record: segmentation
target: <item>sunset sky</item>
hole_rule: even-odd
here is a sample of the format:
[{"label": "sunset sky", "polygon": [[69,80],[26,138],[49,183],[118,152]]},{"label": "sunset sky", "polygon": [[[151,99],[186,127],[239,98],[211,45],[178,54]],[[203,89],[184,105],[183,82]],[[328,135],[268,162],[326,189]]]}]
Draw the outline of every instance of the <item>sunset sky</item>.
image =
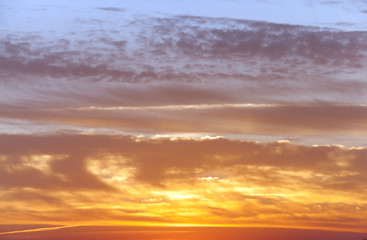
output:
[{"label": "sunset sky", "polygon": [[0,239],[120,239],[126,240],[203,239],[226,240],[245,239],[306,240],[349,239],[361,240],[367,236],[367,0],[326,1],[300,0],[163,0],[99,1],[13,0],[0,2]]}]

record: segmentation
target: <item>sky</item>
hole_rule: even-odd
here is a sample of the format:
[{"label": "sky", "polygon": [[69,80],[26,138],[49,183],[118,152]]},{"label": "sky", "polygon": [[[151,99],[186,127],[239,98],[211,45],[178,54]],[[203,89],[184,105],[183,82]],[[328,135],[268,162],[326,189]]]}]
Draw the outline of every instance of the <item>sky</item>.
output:
[{"label": "sky", "polygon": [[367,0],[334,1],[216,0],[170,0],[98,1],[14,0],[0,2],[0,239],[107,239],[213,239],[213,230],[217,239],[266,239],[303,239],[362,239],[367,237],[367,79]]}]

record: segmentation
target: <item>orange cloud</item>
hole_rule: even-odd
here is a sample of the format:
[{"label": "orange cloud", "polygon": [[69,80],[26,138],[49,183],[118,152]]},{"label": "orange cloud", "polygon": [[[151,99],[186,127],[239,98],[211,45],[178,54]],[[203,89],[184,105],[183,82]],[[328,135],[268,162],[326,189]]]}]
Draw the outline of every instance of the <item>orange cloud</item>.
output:
[{"label": "orange cloud", "polygon": [[0,185],[1,189],[2,223],[10,220],[20,223],[60,223],[71,224],[108,222],[133,223],[161,222],[170,223],[271,226],[313,227],[329,229],[365,229],[367,205],[364,198],[365,194],[364,160],[367,153],[365,148],[348,148],[336,146],[305,146],[286,143],[260,143],[222,139],[179,139],[171,140],[167,138],[153,139],[127,136],[79,135],[28,136],[23,135],[1,135]]}]

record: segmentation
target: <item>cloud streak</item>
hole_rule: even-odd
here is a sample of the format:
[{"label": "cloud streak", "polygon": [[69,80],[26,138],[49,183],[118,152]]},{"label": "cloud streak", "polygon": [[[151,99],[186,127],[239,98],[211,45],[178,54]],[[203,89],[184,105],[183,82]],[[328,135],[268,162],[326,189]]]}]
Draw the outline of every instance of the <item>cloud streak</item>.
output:
[{"label": "cloud streak", "polygon": [[61,229],[73,227],[78,227],[76,226],[60,226],[58,227],[49,227],[32,229],[22,230],[7,232],[1,232],[0,235],[19,234],[17,233],[29,233],[34,232],[47,231]]},{"label": "cloud streak", "polygon": [[337,136],[360,138],[365,135],[364,126],[367,119],[365,105],[348,105],[321,103],[299,105],[277,104],[216,104],[135,106],[98,107],[92,106],[73,109],[47,109],[39,108],[35,109],[15,108],[4,107],[0,114],[1,118],[30,120],[35,123],[54,124],[62,124],[68,126],[77,126],[87,128],[102,128],[108,126],[108,128],[123,131],[128,131],[142,134],[146,133],[155,134],[185,133],[212,134],[258,134],[270,136],[299,136],[306,140],[308,136],[330,137]]}]

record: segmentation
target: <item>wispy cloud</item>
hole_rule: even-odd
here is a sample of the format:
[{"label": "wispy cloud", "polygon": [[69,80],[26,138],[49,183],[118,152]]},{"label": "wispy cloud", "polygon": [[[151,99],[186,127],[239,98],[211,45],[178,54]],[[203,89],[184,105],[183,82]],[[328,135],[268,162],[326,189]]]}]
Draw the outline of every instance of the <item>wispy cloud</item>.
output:
[{"label": "wispy cloud", "polygon": [[27,233],[36,232],[47,231],[61,229],[74,227],[78,227],[76,226],[58,226],[56,227],[46,227],[31,229],[21,230],[6,232],[0,232],[0,235],[19,234],[17,233]]},{"label": "wispy cloud", "polygon": [[125,12],[126,10],[127,9],[112,7],[104,7],[103,8],[99,8],[97,9],[107,11],[120,12]]},{"label": "wispy cloud", "polygon": [[229,133],[240,134],[257,134],[279,136],[299,136],[305,138],[309,136],[317,136],[322,137],[331,136],[360,137],[364,136],[363,126],[366,119],[366,107],[362,105],[351,105],[319,103],[300,105],[276,104],[218,104],[135,106],[116,106],[104,107],[92,106],[72,109],[62,108],[56,108],[46,109],[39,107],[33,109],[8,107],[4,106],[0,114],[1,118],[29,120],[35,123],[60,124],[67,126],[77,126],[87,128],[108,128],[123,131],[129,131],[141,134],[147,133],[158,134],[181,133],[196,133],[203,134],[207,133],[224,135]]}]

